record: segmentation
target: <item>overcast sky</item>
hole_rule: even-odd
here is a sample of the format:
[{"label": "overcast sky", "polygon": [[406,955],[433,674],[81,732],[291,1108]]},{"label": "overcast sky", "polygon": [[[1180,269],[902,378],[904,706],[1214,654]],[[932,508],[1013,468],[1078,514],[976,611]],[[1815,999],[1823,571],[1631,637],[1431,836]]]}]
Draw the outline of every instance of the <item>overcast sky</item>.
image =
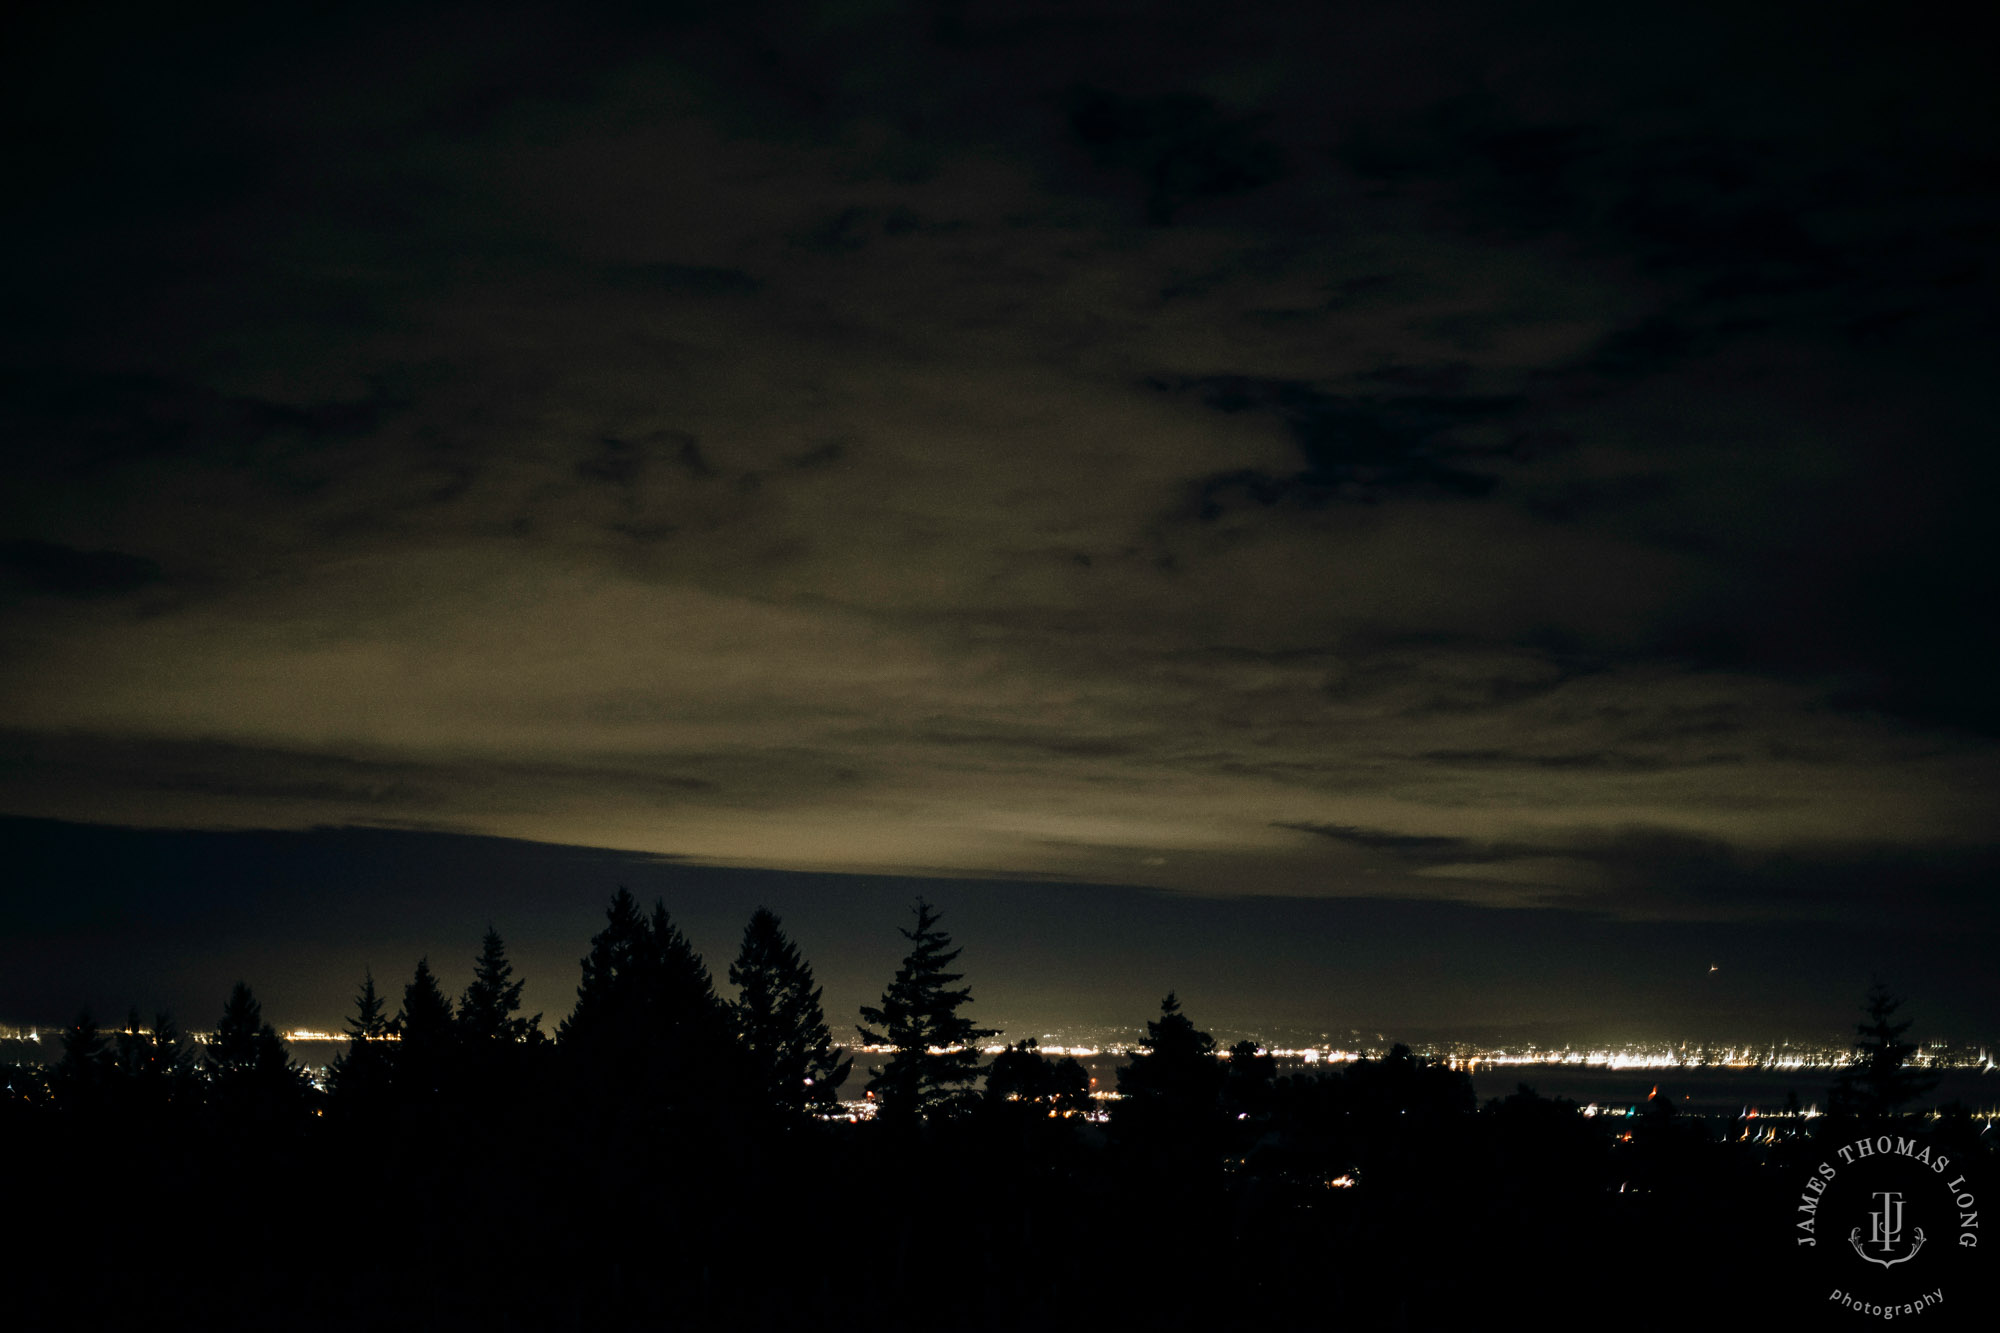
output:
[{"label": "overcast sky", "polygon": [[[494,836],[715,867],[866,875],[786,882],[827,921],[898,876],[1041,881],[1033,902],[1102,903],[1107,973],[1147,973],[1141,919],[1206,920],[1232,968],[1327,910],[1273,899],[1369,900],[1410,930],[1432,921],[1456,1011],[1484,1013],[1470,921],[1494,913],[1557,972],[1538,1014],[1576,1016],[1622,1002],[1585,975],[1585,926],[1643,944],[1713,926],[1790,957],[1807,939],[1844,940],[1824,975],[1786,971],[1785,1002],[1843,1024],[1873,967],[1960,1022],[1992,1016],[1995,993],[1961,943],[1995,927],[1993,409],[1998,106],[1983,51],[1876,6],[1795,6],[1022,4],[687,5],[670,19],[338,9],[311,20],[249,9],[42,30],[5,57],[14,136],[0,407],[0,814],[161,830],[364,828]],[[61,865],[26,856],[9,957],[76,958],[141,929],[123,908],[58,928]],[[550,956],[579,954],[611,874],[585,857],[572,876],[586,909]],[[156,929],[193,931],[202,890],[155,873]],[[1412,1021],[1448,1022],[1427,982],[1383,964]],[[477,937],[419,943],[417,887],[394,947],[470,956]],[[359,945],[323,922],[295,946],[348,965]],[[992,982],[1022,1012],[1057,1009],[1048,981]],[[1328,982],[1272,981],[1273,1012]],[[1777,982],[1700,1013],[1777,1004]],[[16,844],[45,848],[49,825],[9,823]],[[268,915],[273,936],[319,918]]]}]

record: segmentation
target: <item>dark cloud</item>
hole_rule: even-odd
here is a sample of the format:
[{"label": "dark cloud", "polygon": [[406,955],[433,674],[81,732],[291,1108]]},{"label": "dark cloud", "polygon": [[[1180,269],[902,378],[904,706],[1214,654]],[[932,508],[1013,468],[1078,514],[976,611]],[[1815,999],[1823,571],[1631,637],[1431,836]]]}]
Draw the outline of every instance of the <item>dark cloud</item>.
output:
[{"label": "dark cloud", "polygon": [[1318,835],[1371,850],[1385,851],[1407,859],[1422,861],[1446,861],[1463,855],[1475,847],[1468,839],[1453,837],[1403,834],[1331,824],[1279,823],[1274,826]]},{"label": "dark cloud", "polygon": [[1080,88],[1069,94],[1069,125],[1099,167],[1132,172],[1140,185],[1148,221],[1169,223],[1180,210],[1196,201],[1247,193],[1280,178],[1284,170],[1282,150],[1264,135],[1266,116],[1238,117],[1224,114],[1211,99],[1196,93],[1182,92],[1135,98],[1098,88]]},{"label": "dark cloud", "polygon": [[1566,909],[1632,921],[1834,921],[1881,927],[1952,920],[1965,928],[1982,928],[1996,909],[1983,889],[2000,860],[1991,844],[1924,852],[1893,844],[1830,841],[1793,847],[1749,848],[1726,839],[1695,836],[1665,827],[1551,830],[1531,838],[1484,841],[1461,837],[1405,834],[1336,825],[1287,823],[1275,825],[1386,856],[1433,881],[1485,882],[1544,909]]},{"label": "dark cloud", "polygon": [[732,765],[725,761],[691,764],[692,772],[640,761],[603,768],[556,760],[515,759],[472,763],[392,751],[373,755],[234,744],[217,740],[145,740],[0,730],[0,788],[14,809],[88,808],[108,822],[142,824],[209,823],[202,810],[240,808],[249,823],[282,826],[317,823],[323,814],[384,826],[449,828],[475,808],[497,810],[529,799],[562,803],[599,786],[615,785],[654,810],[687,803],[718,791]]},{"label": "dark cloud", "polygon": [[1633,829],[1587,836],[1564,851],[1596,868],[1617,888],[1611,894],[1572,896],[1570,902],[1632,919],[1735,920],[1835,920],[1882,927],[1921,922],[1932,928],[1986,930],[1994,923],[1995,906],[1984,887],[2000,863],[1991,845],[1916,851],[1902,846],[1860,843],[1755,850],[1664,829]]},{"label": "dark cloud", "polygon": [[596,441],[589,455],[576,464],[576,472],[581,477],[627,488],[639,486],[649,469],[664,463],[698,480],[713,478],[717,473],[703,452],[699,440],[687,432],[661,429],[638,441],[606,436]]},{"label": "dark cloud", "polygon": [[1374,499],[1407,488],[1422,487],[1457,496],[1482,497],[1495,486],[1494,477],[1461,465],[1464,460],[1493,449],[1453,442],[1450,435],[1457,427],[1500,420],[1518,411],[1522,403],[1514,397],[1412,395],[1394,398],[1335,395],[1300,382],[1262,381],[1243,376],[1218,376],[1158,384],[1158,388],[1196,390],[1206,406],[1225,413],[1268,411],[1283,421],[1304,459],[1305,467],[1289,476],[1272,476],[1248,469],[1204,478],[1200,483],[1198,512],[1205,520],[1219,517],[1230,497],[1267,505],[1287,502],[1311,507],[1337,499]]},{"label": "dark cloud", "polygon": [[1745,762],[1743,755],[1722,752],[1696,757],[1682,756],[1670,761],[1658,755],[1638,754],[1626,751],[1604,750],[1548,754],[1493,749],[1471,750],[1446,749],[1425,752],[1420,758],[1440,764],[1467,767],[1516,767],[1555,769],[1592,769],[1620,772],[1658,771],[1670,767],[1686,767],[1705,764],[1729,764]]},{"label": "dark cloud", "polygon": [[24,467],[55,481],[116,482],[133,469],[152,465],[227,463],[278,489],[313,489],[322,480],[313,473],[313,457],[323,449],[375,433],[401,404],[395,393],[377,384],[367,396],[349,401],[291,403],[247,395],[227,395],[201,384],[149,375],[16,375],[8,386],[4,416]]},{"label": "dark cloud", "polygon": [[615,285],[646,293],[660,293],[672,296],[686,295],[708,297],[744,296],[756,293],[762,285],[757,278],[743,270],[718,266],[662,262],[610,264],[603,269],[606,279]]},{"label": "dark cloud", "polygon": [[816,444],[800,453],[785,460],[787,466],[804,470],[835,466],[847,457],[850,446],[847,441],[840,439],[831,439]]},{"label": "dark cloud", "polygon": [[0,574],[31,590],[69,597],[90,597],[131,592],[163,577],[160,563],[144,556],[113,550],[80,550],[61,544],[30,539],[0,540]]}]

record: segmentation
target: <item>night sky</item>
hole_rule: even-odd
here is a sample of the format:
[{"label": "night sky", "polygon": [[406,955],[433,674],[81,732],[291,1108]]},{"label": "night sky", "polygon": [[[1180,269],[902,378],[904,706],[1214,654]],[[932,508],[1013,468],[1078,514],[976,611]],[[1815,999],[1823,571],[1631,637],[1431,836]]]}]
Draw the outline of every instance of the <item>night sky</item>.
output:
[{"label": "night sky", "polygon": [[2000,93],[1985,44],[1890,7],[1849,5],[853,3],[608,8],[96,7],[13,32],[3,58],[10,131],[0,354],[0,1022],[168,1006],[203,1027],[243,975],[282,1022],[332,1026],[365,967],[398,984],[424,952],[457,987],[490,920],[553,1023],[612,889],[663,897],[720,977],[751,907],[768,901],[815,963],[840,1031],[893,971],[911,897],[940,903],[988,1024],[1142,1022],[1170,986],[1207,1027],[1452,1031],[1511,1024],[1595,1035],[1837,1035],[1879,972],[1931,1036],[1996,1033],[1994,467]]}]

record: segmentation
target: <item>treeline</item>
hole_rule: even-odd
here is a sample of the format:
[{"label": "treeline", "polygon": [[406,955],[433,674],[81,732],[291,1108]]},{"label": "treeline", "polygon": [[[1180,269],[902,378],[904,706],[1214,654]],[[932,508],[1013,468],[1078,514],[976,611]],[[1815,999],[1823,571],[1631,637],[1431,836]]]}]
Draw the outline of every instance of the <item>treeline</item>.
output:
[{"label": "treeline", "polygon": [[18,1066],[7,1068],[8,1111],[15,1117],[42,1112],[99,1128],[133,1118],[271,1135],[304,1130],[307,1120],[379,1126],[437,1117],[462,1126],[505,1115],[561,1090],[563,1097],[595,1106],[631,1104],[660,1115],[725,1114],[775,1126],[828,1111],[852,1063],[833,1044],[810,969],[772,912],[756,911],[728,977],[739,993],[733,1002],[720,999],[704,962],[659,904],[648,917],[621,888],[583,963],[575,1007],[549,1040],[538,1015],[522,1014],[522,990],[500,934],[489,928],[474,963],[473,980],[455,1001],[443,991],[426,958],[419,959],[394,1008],[365,972],[345,1027],[349,1049],[331,1064],[322,1087],[294,1062],[248,984],[237,982],[211,1037],[199,1044],[185,1040],[171,1014],[157,1015],[149,1027],[133,1011],[122,1029],[104,1031],[87,1009],[61,1035],[62,1057],[44,1071]]},{"label": "treeline", "polygon": [[[1615,1313],[1623,1327],[1665,1326],[1686,1311],[1657,1292],[1633,1302],[1633,1274],[1711,1272],[1719,1254],[1771,1267],[1763,1304],[1733,1305],[1732,1316],[1796,1314],[1796,1294],[1780,1281],[1795,1189],[1820,1141],[1895,1116],[1925,1091],[1887,993],[1872,994],[1837,1116],[1768,1136],[1679,1116],[1664,1098],[1633,1119],[1594,1118],[1528,1090],[1479,1106],[1467,1075],[1397,1046],[1387,1058],[1289,1074],[1247,1041],[1224,1053],[1168,994],[1100,1117],[1085,1069],[1019,1040],[983,1064],[958,953],[929,904],[916,903],[906,956],[855,1034],[890,1053],[865,1071],[834,1041],[809,964],[768,910],[749,921],[724,995],[661,904],[648,913],[621,889],[583,961],[575,1005],[549,1038],[528,1014],[501,936],[488,930],[465,992],[448,997],[423,959],[397,998],[361,978],[344,1052],[318,1090],[292,1062],[247,985],[233,989],[212,1039],[196,1049],[165,1020],[107,1033],[80,1019],[53,1067],[4,1069],[15,1213],[36,1223],[9,1297],[24,1329],[198,1322],[204,1327],[540,1329],[1416,1328],[1525,1315]],[[1936,1124],[1964,1163],[1988,1156],[1962,1114]],[[859,1091],[879,1112],[858,1125],[834,1112]]]}]

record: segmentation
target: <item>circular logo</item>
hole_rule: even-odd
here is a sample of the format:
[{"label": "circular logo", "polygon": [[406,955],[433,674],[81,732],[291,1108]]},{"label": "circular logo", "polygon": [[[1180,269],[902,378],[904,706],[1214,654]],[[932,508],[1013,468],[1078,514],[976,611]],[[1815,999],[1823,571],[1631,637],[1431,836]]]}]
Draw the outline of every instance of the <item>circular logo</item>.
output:
[{"label": "circular logo", "polygon": [[1936,1313],[1938,1324],[1958,1324],[1958,1307],[1981,1298],[1954,1279],[1971,1270],[1981,1243],[1978,1191],[1964,1163],[1922,1134],[1881,1132],[1854,1136],[1832,1146],[1805,1179],[1796,1200],[1793,1240],[1824,1300],[1837,1309],[1869,1319],[1893,1320]]}]

